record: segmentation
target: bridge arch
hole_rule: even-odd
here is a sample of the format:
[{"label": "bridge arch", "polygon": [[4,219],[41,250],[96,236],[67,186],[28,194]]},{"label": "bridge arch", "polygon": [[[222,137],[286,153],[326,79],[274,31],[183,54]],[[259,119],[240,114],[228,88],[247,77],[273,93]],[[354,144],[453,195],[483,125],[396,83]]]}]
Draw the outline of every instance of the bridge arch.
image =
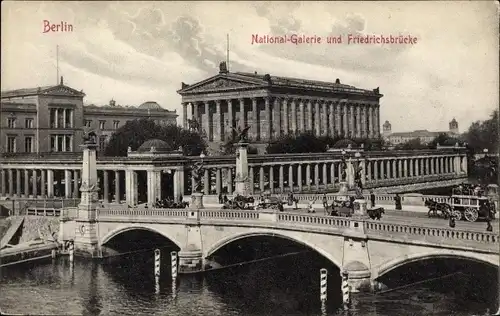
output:
[{"label": "bridge arch", "polygon": [[[398,257],[383,264],[376,270],[373,279],[376,279],[395,269],[410,263],[431,259],[460,259],[482,263],[491,265],[496,268],[499,264],[494,258],[487,255],[483,257],[476,256],[473,254],[459,254],[451,252],[445,252],[442,250],[438,253],[432,252],[415,254]],[[497,258],[498,261],[498,255]]]},{"label": "bridge arch", "polygon": [[[307,247],[315,251],[331,262],[335,265],[340,269],[342,268],[342,262],[341,260],[343,251],[343,247],[336,248],[334,253],[333,251],[329,252],[324,249],[310,240],[304,240],[296,236],[291,235],[293,234],[288,235],[284,233],[280,233],[265,231],[257,232],[238,233],[224,238],[212,245],[205,254],[205,257],[209,257],[217,251],[227,245],[238,240],[254,237],[264,236],[275,237],[284,239],[295,242],[302,245]],[[332,254],[338,252],[340,255],[340,260]]]},{"label": "bridge arch", "polygon": [[130,225],[118,227],[110,231],[102,237],[100,242],[100,246],[103,246],[113,238],[119,235],[128,231],[139,230],[143,230],[148,231],[159,234],[167,239],[173,243],[178,247],[181,248],[181,243],[167,234],[163,231],[154,227],[150,227],[145,225],[133,224],[128,224]]}]

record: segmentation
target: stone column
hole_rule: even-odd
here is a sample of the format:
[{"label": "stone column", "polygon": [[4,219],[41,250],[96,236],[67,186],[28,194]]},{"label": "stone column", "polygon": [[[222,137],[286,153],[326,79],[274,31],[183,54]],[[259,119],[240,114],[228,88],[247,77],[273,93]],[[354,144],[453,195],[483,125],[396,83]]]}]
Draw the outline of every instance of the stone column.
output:
[{"label": "stone column", "polygon": [[361,138],[362,136],[361,127],[362,123],[361,116],[361,109],[360,104],[355,104],[356,114],[356,137]]},{"label": "stone column", "polygon": [[383,180],[387,178],[386,175],[385,167],[384,163],[385,165],[385,160],[381,160],[380,163],[380,176],[382,177],[379,177]]},{"label": "stone column", "polygon": [[259,126],[258,113],[257,102],[257,98],[253,97],[255,98],[252,98],[252,117],[251,134],[253,139],[256,140],[260,140],[261,138],[259,134],[260,130]]},{"label": "stone column", "polygon": [[227,168],[227,178],[228,176],[227,186],[228,194],[231,195],[232,195],[233,191],[233,185],[232,178],[233,180],[232,172],[232,168]]},{"label": "stone column", "polygon": [[386,162],[386,174],[388,179],[394,178],[393,177],[393,175],[391,173],[391,159],[387,159]]},{"label": "stone column", "polygon": [[374,173],[374,180],[377,181],[379,180],[379,160],[375,160],[373,161]]},{"label": "stone column", "polygon": [[344,138],[348,138],[349,136],[348,117],[348,107],[346,102],[344,100],[341,104],[341,109],[342,113],[343,121],[342,125],[343,127]]},{"label": "stone column", "polygon": [[316,99],[315,104],[314,120],[315,130],[315,135],[317,136],[321,136],[320,125],[320,114],[319,105],[320,101]]},{"label": "stone column", "polygon": [[231,139],[232,139],[233,135],[233,131],[232,128],[235,127],[233,123],[234,123],[233,106],[232,101],[230,98],[228,101],[227,99],[228,113],[228,135],[224,135],[229,138],[225,138],[226,140]]},{"label": "stone column", "polygon": [[312,132],[313,131],[312,120],[312,101],[310,100],[308,100],[307,107],[307,117],[308,121],[307,126],[307,130]]},{"label": "stone column", "polygon": [[407,178],[408,176],[408,159],[406,158],[404,158],[403,165],[404,178]]},{"label": "stone column", "polygon": [[200,125],[200,127],[202,126],[201,123],[202,124],[199,113],[199,102],[194,102],[192,103],[193,119],[195,119]]},{"label": "stone column", "polygon": [[[147,202],[149,206],[149,207],[153,207],[156,201],[157,197],[157,180],[156,171],[152,170],[148,170],[147,173]],[[175,174],[174,177],[174,187],[177,179],[175,179]],[[175,191],[174,193],[174,198],[175,196]]]},{"label": "stone column", "polygon": [[129,206],[133,206],[137,205],[137,175],[135,171],[133,170],[126,170],[125,173],[126,192],[125,193],[126,197],[126,201]]},{"label": "stone column", "polygon": [[187,121],[188,117],[187,119],[187,103],[182,103],[183,117],[183,123],[182,127],[185,129],[187,129],[188,126]]},{"label": "stone column", "polygon": [[274,136],[275,138],[279,138],[281,135],[282,126],[281,121],[282,123],[281,116],[281,106],[279,98],[275,98],[273,104],[273,110]]},{"label": "stone column", "polygon": [[302,164],[297,164],[297,178],[298,192],[301,193],[303,188],[302,171]]},{"label": "stone column", "polygon": [[330,183],[333,187],[335,183],[335,164],[333,161],[330,165]]},{"label": "stone column", "polygon": [[369,104],[367,105],[368,109],[368,137],[370,138],[374,138],[373,121],[373,107]]},{"label": "stone column", "polygon": [[379,137],[380,133],[380,119],[379,110],[379,106],[377,103],[374,108],[375,112],[375,116],[374,121],[375,119],[375,137]]},{"label": "stone column", "polygon": [[17,197],[21,197],[21,171],[20,169],[16,169],[16,195]]},{"label": "stone column", "polygon": [[296,100],[292,99],[291,100],[291,123],[292,127],[291,128],[293,133],[296,133],[297,131],[297,113],[296,104]]},{"label": "stone column", "polygon": [[53,198],[54,196],[54,177],[53,170],[48,169],[47,172],[47,197],[49,198]]},{"label": "stone column", "polygon": [[262,166],[260,166],[259,171],[259,188],[261,193],[265,191],[264,171],[264,167]]},{"label": "stone column", "polygon": [[[181,202],[181,197],[183,200],[184,186],[184,180],[183,182],[184,176],[184,170],[180,169],[176,169],[175,171],[174,169],[174,201],[177,202]],[[157,188],[160,189],[157,193],[157,197],[161,198],[161,177],[157,177],[157,184],[158,182]],[[158,172],[157,174],[158,176],[162,173]]]},{"label": "stone column", "polygon": [[341,126],[341,114],[340,105],[338,100],[335,100],[333,103],[333,111],[335,123],[334,130],[334,134],[340,135],[341,131],[342,133]]},{"label": "stone column", "polygon": [[373,161],[369,160],[367,160],[367,172],[366,170],[367,176],[367,180],[370,181],[373,179],[372,174],[372,167]]},{"label": "stone column", "polygon": [[[14,194],[14,190],[13,186],[14,184],[13,171],[12,169],[8,169],[8,196],[12,197]],[[42,183],[44,183],[43,181]]]},{"label": "stone column", "polygon": [[328,184],[327,168],[327,164],[325,163],[323,163],[322,172],[322,182],[325,187],[326,189]]},{"label": "stone column", "polygon": [[27,199],[29,196],[29,190],[30,192],[29,185],[29,171],[30,170],[26,169],[24,171],[24,194]]},{"label": "stone column", "polygon": [[222,187],[221,174],[221,170],[220,168],[216,168],[216,194],[218,195],[222,193]]},{"label": "stone column", "polygon": [[303,132],[306,130],[306,123],[305,125],[306,118],[304,102],[303,100],[300,100],[299,106],[300,112],[300,118],[299,129],[302,133]]},{"label": "stone column", "polygon": [[1,169],[0,171],[1,183],[1,194],[2,196],[6,196],[6,191],[7,193],[6,186],[6,178],[5,169]]},{"label": "stone column", "polygon": [[430,175],[430,161],[429,157],[425,157],[425,175]]},{"label": "stone column", "polygon": [[403,178],[402,160],[400,159],[396,160],[398,161],[398,178]]},{"label": "stone column", "polygon": [[207,168],[205,168],[204,173],[204,183],[203,188],[205,196],[210,194],[210,178],[209,169]]},{"label": "stone column", "polygon": [[264,138],[262,139],[265,139],[269,141],[272,139],[272,122],[271,117],[270,102],[269,97],[265,97],[264,99],[265,103],[265,119],[267,123],[266,128],[266,134]]},{"label": "stone column", "polygon": [[205,111],[205,118],[203,121],[204,129],[206,133],[206,136],[208,140],[213,140],[212,126],[210,116],[210,112],[209,101],[205,101],[204,103]]},{"label": "stone column", "polygon": [[221,100],[217,100],[215,101],[216,105],[216,111],[215,115],[213,119],[215,126],[216,126],[213,133],[215,134],[213,138],[216,141],[221,141],[225,138],[223,138],[224,130],[224,125],[223,118],[221,110]]},{"label": "stone column", "polygon": [[321,130],[321,135],[326,136],[328,136],[328,128],[329,130],[328,121],[328,101],[324,100],[322,105],[323,107],[323,127]]},{"label": "stone column", "polygon": [[[73,173],[73,181],[74,179],[73,186],[73,198],[78,198],[79,196],[79,170],[74,170]],[[109,189],[109,186],[108,187]]]},{"label": "stone column", "polygon": [[[33,195],[34,198],[37,198],[38,194],[38,190],[37,171],[35,168],[33,171],[33,181],[32,185]],[[5,184],[4,185],[3,183],[2,188],[4,188]],[[4,195],[4,193],[1,194]]]},{"label": "stone column", "polygon": [[[45,198],[46,196],[46,170],[42,169],[40,171],[41,175],[40,188],[40,194],[42,198]],[[10,182],[9,185],[13,183],[11,174],[9,174],[9,178]],[[9,186],[9,190],[11,193],[11,188]],[[13,194],[9,194],[11,195]]]},{"label": "stone column", "polygon": [[354,111],[354,105],[353,103],[349,103],[348,107],[349,109],[349,125],[350,137],[354,137],[356,136],[355,131]]},{"label": "stone column", "polygon": [[311,189],[311,166],[308,162],[308,164],[306,164],[306,185],[309,192]]},{"label": "stone column", "polygon": [[274,193],[274,170],[272,165],[270,166],[269,167],[269,180],[270,192],[273,193]]},{"label": "stone column", "polygon": [[244,100],[245,99],[242,98],[238,99],[239,103],[239,127],[242,129],[244,129],[246,124],[245,123],[245,113],[244,104]]},{"label": "stone column", "polygon": [[290,192],[293,192],[294,181],[293,180],[293,166],[291,163],[289,166],[288,179],[288,183],[290,190]]},{"label": "stone column", "polygon": [[[103,170],[103,197],[104,203],[109,203],[109,181],[108,172],[107,170]],[[76,171],[75,172],[76,174]]]},{"label": "stone column", "polygon": [[328,104],[329,110],[329,117],[328,121],[327,128],[329,131],[329,135],[332,137],[334,137],[335,133],[335,127],[334,110],[334,106],[333,102],[330,101]]},{"label": "stone column", "polygon": [[71,181],[72,183],[71,171],[69,170],[65,170],[65,198],[71,198]]},{"label": "stone column", "polygon": [[249,193],[253,195],[254,193],[255,183],[254,174],[254,170],[253,166],[250,166],[249,169]]},{"label": "stone column", "polygon": [[397,164],[396,160],[391,160],[392,168],[392,178],[398,178],[397,171],[397,167],[396,163]]},{"label": "stone column", "polygon": [[283,127],[285,134],[285,135],[289,134],[289,124],[288,105],[288,101],[285,97],[283,100],[282,106],[283,105]]},{"label": "stone column", "polygon": [[115,170],[115,201],[116,203],[120,203],[121,199],[120,184],[120,172],[119,170]]},{"label": "stone column", "polygon": [[284,178],[283,169],[283,165],[279,165],[279,180],[280,192],[283,193],[284,193]]},{"label": "stone column", "polygon": [[314,166],[314,180],[316,181],[314,181],[316,189],[319,189],[319,165],[317,162]]},{"label": "stone column", "polygon": [[420,175],[425,175],[425,173],[424,162],[425,158],[420,158],[419,161],[420,165],[419,169],[420,171]]}]

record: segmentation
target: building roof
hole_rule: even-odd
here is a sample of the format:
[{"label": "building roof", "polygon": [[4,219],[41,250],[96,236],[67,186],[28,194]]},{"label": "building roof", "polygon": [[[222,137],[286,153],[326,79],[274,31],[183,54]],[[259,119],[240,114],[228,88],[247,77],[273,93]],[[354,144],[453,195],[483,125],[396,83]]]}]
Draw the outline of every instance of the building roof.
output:
[{"label": "building roof", "polygon": [[150,109],[159,110],[163,109],[157,102],[153,101],[147,101],[138,106],[139,109]]},{"label": "building roof", "polygon": [[197,83],[190,85],[182,83],[182,88],[177,91],[180,95],[198,92],[203,92],[211,90],[241,89],[246,88],[260,88],[272,86],[312,90],[320,90],[330,92],[351,93],[366,94],[378,97],[384,96],[379,93],[379,88],[371,90],[362,89],[349,85],[340,83],[339,78],[334,82],[330,82],[279,76],[268,74],[237,72],[234,73],[221,71],[218,75],[206,79]]},{"label": "building roof", "polygon": [[23,96],[46,95],[62,95],[83,97],[86,95],[82,91],[78,91],[61,83],[61,84],[57,85],[45,86],[33,88],[27,88],[11,90],[3,91],[1,93],[1,98],[6,98]]},{"label": "building roof", "polygon": [[443,133],[448,134],[448,132],[433,132],[426,130],[415,130],[417,131],[409,132],[396,132],[389,135],[389,137],[411,137],[415,138],[420,137],[437,137],[438,135]]},{"label": "building roof", "polygon": [[155,151],[160,152],[170,151],[171,149],[168,143],[162,140],[158,139],[151,139],[146,141],[136,150],[139,152],[150,152],[153,147]]}]

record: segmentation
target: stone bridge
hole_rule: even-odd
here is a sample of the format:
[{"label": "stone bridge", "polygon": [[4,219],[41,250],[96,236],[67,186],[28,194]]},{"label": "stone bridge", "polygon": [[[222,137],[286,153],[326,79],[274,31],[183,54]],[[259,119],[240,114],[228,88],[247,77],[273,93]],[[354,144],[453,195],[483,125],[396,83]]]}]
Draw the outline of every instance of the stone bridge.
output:
[{"label": "stone bridge", "polygon": [[179,273],[199,272],[204,269],[206,260],[219,249],[237,240],[265,235],[291,240],[310,248],[328,259],[340,269],[348,271],[351,285],[355,291],[375,286],[378,278],[389,271],[408,263],[431,258],[458,258],[477,261],[496,266],[499,265],[499,236],[495,233],[465,231],[447,228],[425,227],[413,225],[387,223],[352,217],[351,218],[265,211],[247,211],[204,209],[199,210],[149,209],[99,209],[94,221],[83,220],[81,214],[73,214],[77,218],[72,220],[67,217],[61,224],[61,238],[66,240],[74,239],[76,255],[100,257],[108,253],[107,243],[115,237],[130,230],[148,230],[160,234],[179,247]]}]

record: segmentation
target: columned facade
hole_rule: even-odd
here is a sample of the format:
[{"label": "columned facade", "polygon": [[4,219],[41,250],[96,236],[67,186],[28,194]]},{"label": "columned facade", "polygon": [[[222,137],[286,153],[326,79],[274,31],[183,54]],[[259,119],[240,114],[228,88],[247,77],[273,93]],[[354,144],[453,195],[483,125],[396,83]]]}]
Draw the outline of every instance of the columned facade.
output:
[{"label": "columned facade", "polygon": [[309,131],[318,136],[342,136],[348,138],[376,138],[379,134],[379,101],[382,96],[378,89],[366,90],[343,84],[338,80],[334,83],[277,77],[266,75],[239,73],[229,73],[223,68],[218,75],[192,85],[183,84],[183,88],[177,92],[182,96],[182,110],[186,117],[183,121],[183,126],[187,126],[187,118],[198,121],[209,142],[223,142],[232,139],[234,129],[250,126],[249,137],[253,142],[268,142],[287,134],[294,134]]}]

